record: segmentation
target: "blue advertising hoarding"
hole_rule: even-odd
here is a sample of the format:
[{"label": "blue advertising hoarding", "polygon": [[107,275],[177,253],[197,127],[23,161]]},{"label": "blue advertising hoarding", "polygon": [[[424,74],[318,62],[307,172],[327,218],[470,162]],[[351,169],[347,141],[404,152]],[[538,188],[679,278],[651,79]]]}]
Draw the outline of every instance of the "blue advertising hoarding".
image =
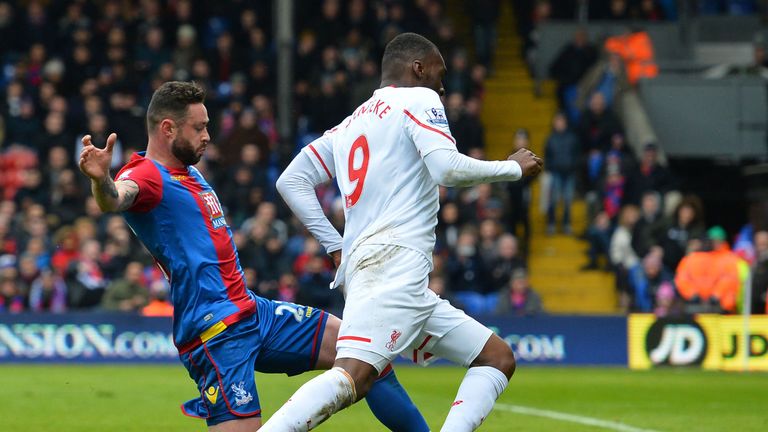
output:
[{"label": "blue advertising hoarding", "polygon": [[69,313],[65,314],[34,314],[0,315],[0,362],[86,362],[115,363],[124,362],[141,363],[178,362],[178,353],[173,343],[171,330],[172,323],[170,318],[143,317],[132,314],[106,313]]},{"label": "blue advertising hoarding", "polygon": [[[170,318],[151,318],[128,314],[106,313],[68,313],[64,314],[36,314],[0,315],[0,363],[55,362],[106,363],[136,362],[141,363],[177,362],[178,355],[172,339]],[[576,365],[627,365],[627,317],[553,316],[533,317],[480,317],[480,321],[493,329],[512,346],[519,364]]]},{"label": "blue advertising hoarding", "polygon": [[478,320],[493,329],[513,348],[518,363],[523,364],[571,365],[609,365],[626,366],[628,361],[627,338],[627,319],[623,316],[539,316],[535,317],[482,317]]}]

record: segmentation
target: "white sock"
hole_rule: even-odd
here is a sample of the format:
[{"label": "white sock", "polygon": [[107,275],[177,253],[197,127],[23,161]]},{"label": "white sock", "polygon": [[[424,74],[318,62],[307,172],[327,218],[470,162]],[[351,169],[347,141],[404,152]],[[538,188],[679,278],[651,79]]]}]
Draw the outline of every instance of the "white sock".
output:
[{"label": "white sock", "polygon": [[352,404],[356,398],[356,394],[352,379],[347,372],[338,367],[334,367],[304,384],[261,428],[259,432],[294,432],[311,430],[335,413]]},{"label": "white sock", "polygon": [[499,370],[493,367],[485,366],[478,366],[469,368],[459,388],[454,402],[442,428],[440,432],[470,432],[478,428],[491,411],[496,400],[506,387],[508,383],[507,377]]}]

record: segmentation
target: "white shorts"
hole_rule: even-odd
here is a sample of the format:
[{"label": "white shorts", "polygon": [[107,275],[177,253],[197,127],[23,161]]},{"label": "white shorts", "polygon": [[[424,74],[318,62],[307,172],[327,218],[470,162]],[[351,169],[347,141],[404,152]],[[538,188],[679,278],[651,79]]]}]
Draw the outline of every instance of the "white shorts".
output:
[{"label": "white shorts", "polygon": [[396,245],[365,245],[357,248],[348,259],[344,285],[346,301],[337,346],[337,358],[354,358],[372,365],[380,372],[398,355],[402,355],[419,364],[425,364],[439,356],[466,367],[477,357],[493,332],[428,289],[428,275],[431,267],[426,257],[417,251]]}]

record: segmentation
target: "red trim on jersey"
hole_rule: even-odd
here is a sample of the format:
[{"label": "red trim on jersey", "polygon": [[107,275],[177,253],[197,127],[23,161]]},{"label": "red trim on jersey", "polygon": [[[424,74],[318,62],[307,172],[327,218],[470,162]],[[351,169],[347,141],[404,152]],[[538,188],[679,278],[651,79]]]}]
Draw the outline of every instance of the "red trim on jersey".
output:
[{"label": "red trim on jersey", "polygon": [[143,213],[148,212],[155,208],[161,202],[163,195],[163,183],[162,176],[158,168],[152,161],[136,153],[134,153],[128,163],[122,167],[115,177],[115,182],[129,180],[135,183],[138,187],[139,191],[132,205],[127,211]]},{"label": "red trim on jersey", "polygon": [[367,343],[371,343],[371,339],[369,338],[362,337],[358,336],[342,336],[337,339],[337,341],[349,340],[354,341],[364,342]]},{"label": "red trim on jersey", "polygon": [[426,125],[420,121],[412,114],[407,110],[403,109],[404,113],[410,118],[418,125],[426,129],[437,133],[443,136],[448,139],[454,144],[456,144],[455,139],[451,136],[440,130]]},{"label": "red trim on jersey", "polygon": [[[428,342],[432,337],[432,335],[428,335],[418,348],[414,349],[413,354],[413,361],[414,363],[418,363],[418,352],[424,348]],[[425,359],[426,361],[426,356]]]},{"label": "red trim on jersey", "polygon": [[393,368],[391,364],[392,363],[388,364],[378,376],[377,379],[379,379],[383,378],[393,371]]},{"label": "red trim on jersey", "polygon": [[319,357],[319,352],[320,348],[317,344],[318,338],[323,322],[324,316],[326,312],[321,310],[321,315],[320,315],[313,339],[312,346],[310,362],[310,369],[314,368]]},{"label": "red trim on jersey", "polygon": [[184,173],[188,176],[179,182],[188,190],[200,209],[201,215],[206,224],[209,235],[217,254],[219,269],[223,285],[226,287],[228,299],[241,311],[250,308],[255,308],[255,303],[248,295],[244,280],[237,264],[237,254],[231,237],[227,229],[214,229],[207,205],[201,196],[203,189],[192,172],[188,173],[184,170],[177,170]]},{"label": "red trim on jersey", "polygon": [[184,409],[184,404],[181,404],[180,407],[181,410],[183,415],[194,418],[201,419],[207,419],[207,418],[190,413]]},{"label": "red trim on jersey", "polygon": [[418,350],[422,350],[428,342],[432,337],[432,335],[428,335],[422,343],[417,349]]},{"label": "red trim on jersey", "polygon": [[309,144],[309,147],[315,155],[319,161],[330,179],[332,179],[332,175],[319,153],[312,144]]},{"label": "red trim on jersey", "polygon": [[223,383],[219,369],[217,365],[213,359],[207,347],[207,344],[203,344],[204,350],[208,359],[213,366],[215,370],[219,384],[220,393],[226,405],[229,412],[234,415],[240,417],[250,417],[258,415],[261,413],[261,409],[256,410],[249,413],[239,413],[233,410],[227,397],[226,396],[226,387],[224,387]]},{"label": "red trim on jersey", "polygon": [[[234,313],[221,320],[224,325],[229,326],[255,313],[256,311],[256,304],[252,302],[252,305],[247,308]],[[180,354],[184,354],[198,347],[203,344],[203,342],[200,337],[196,337],[195,339],[177,346]]]},{"label": "red trim on jersey", "polygon": [[[191,352],[188,356],[188,360],[192,366],[196,368],[202,377],[203,383],[203,392],[207,391],[208,386],[207,383],[207,378],[204,372],[194,361],[192,357]],[[181,405],[181,409],[183,414],[190,417],[203,419],[207,419],[211,417],[210,410],[207,404],[203,403],[207,413],[207,417],[203,417],[187,412],[184,407],[184,404]]]}]

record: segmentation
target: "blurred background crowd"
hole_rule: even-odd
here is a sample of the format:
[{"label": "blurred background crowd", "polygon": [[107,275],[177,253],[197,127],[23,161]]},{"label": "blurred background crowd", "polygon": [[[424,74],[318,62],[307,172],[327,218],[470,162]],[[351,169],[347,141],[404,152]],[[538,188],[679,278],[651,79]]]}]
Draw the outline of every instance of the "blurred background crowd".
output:
[{"label": "blurred background crowd", "polygon": [[[212,142],[198,167],[218,193],[234,235],[248,287],[266,298],[305,303],[340,313],[342,294],[327,289],[335,270],[322,248],[290,214],[273,186],[284,165],[307,143],[338,123],[378,87],[380,60],[384,45],[399,32],[414,31],[429,37],[440,48],[447,65],[445,106],[451,129],[461,152],[484,159],[484,129],[480,116],[493,61],[499,1],[475,1],[468,7],[474,44],[463,43],[441,0],[396,1],[330,0],[297,2],[293,97],[295,135],[289,140],[279,134],[276,122],[276,55],[271,2],[178,0],[32,1],[0,3],[0,313],[114,310],[168,316],[167,283],[119,215],[101,214],[76,163],[83,134],[91,134],[98,145],[113,131],[119,135],[112,167],[115,171],[146,145],[145,108],[154,89],[167,80],[194,80],[206,89]],[[661,314],[701,311],[736,312],[745,274],[753,273],[756,312],[765,313],[765,290],[768,285],[768,233],[747,226],[732,249],[723,228],[708,224],[698,197],[681,193],[675,174],[660,162],[658,143],[648,142],[637,152],[626,144],[624,125],[613,109],[616,99],[639,78],[654,76],[653,67],[636,68],[626,54],[628,45],[649,43],[636,32],[603,42],[609,56],[583,33],[577,34],[551,66],[562,111],[554,117],[544,150],[548,175],[542,189],[548,204],[547,233],[581,236],[589,247],[587,269],[615,272],[623,310],[656,311]],[[460,189],[442,188],[435,263],[429,287],[472,314],[534,314],[542,312],[542,302],[529,282],[531,181]],[[674,1],[552,1],[513,1],[525,45],[520,55],[535,56],[537,23],[553,17],[656,20],[676,19]],[[336,228],[343,229],[343,208],[334,184],[319,187],[319,199]],[[573,232],[569,211],[575,195],[587,197],[589,226],[584,232]],[[518,129],[511,150],[530,146],[530,132]]]}]

